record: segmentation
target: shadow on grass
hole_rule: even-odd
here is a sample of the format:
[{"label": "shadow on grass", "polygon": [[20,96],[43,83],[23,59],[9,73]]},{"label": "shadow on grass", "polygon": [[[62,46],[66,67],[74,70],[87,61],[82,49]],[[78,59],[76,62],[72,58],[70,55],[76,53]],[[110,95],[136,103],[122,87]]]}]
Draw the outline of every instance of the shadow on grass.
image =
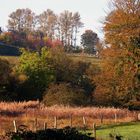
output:
[{"label": "shadow on grass", "polygon": [[20,116],[26,112],[24,111],[14,111],[4,110],[0,110],[0,116],[14,117],[16,117]]}]

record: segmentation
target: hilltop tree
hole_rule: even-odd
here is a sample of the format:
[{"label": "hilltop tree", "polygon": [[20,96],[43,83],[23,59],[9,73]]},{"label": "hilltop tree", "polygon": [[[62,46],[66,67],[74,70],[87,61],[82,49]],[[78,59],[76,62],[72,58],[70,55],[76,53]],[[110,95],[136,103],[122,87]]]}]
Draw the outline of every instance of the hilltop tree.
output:
[{"label": "hilltop tree", "polygon": [[56,26],[56,20],[57,22],[56,18],[57,19],[55,14],[52,10],[48,9],[47,10],[43,12],[43,13],[38,16],[37,15],[38,26],[39,26],[38,28],[42,33],[46,34],[49,38],[54,39],[54,35]]},{"label": "hilltop tree", "polygon": [[72,12],[67,11],[63,11],[65,12],[61,13],[59,18],[60,26],[63,39],[62,37],[62,39],[65,47],[67,47],[66,50],[70,49],[68,48],[70,45],[70,30],[72,26]]},{"label": "hilltop tree", "polygon": [[[76,41],[77,43],[77,35],[79,31],[78,32],[79,28],[83,27],[84,24],[81,22],[81,18],[79,13],[77,12],[73,14],[73,25],[71,31],[72,31],[71,36],[71,46],[77,47],[75,46],[77,46]],[[74,41],[74,46],[73,43],[73,39]],[[73,34],[74,34],[74,35],[73,36]]]},{"label": "hilltop tree", "polygon": [[96,52],[95,51],[95,46],[97,43],[99,39],[96,33],[91,30],[86,30],[81,36],[81,43],[83,46],[85,50],[85,52],[92,53]]},{"label": "hilltop tree", "polygon": [[34,30],[35,25],[35,21],[34,18],[35,20],[34,16],[35,18],[35,13],[31,11],[31,10],[27,8],[28,9],[18,9],[14,12],[12,12],[9,16],[10,19],[8,21],[8,30],[20,32],[24,32],[28,33]]},{"label": "hilltop tree", "polygon": [[79,28],[80,28],[84,25],[83,24],[81,21],[80,14],[78,12],[74,13],[68,11],[64,11],[63,14],[62,12],[58,18],[58,33],[60,34],[59,36],[61,39],[64,45],[66,50],[69,51],[71,49],[70,46],[75,46],[76,48],[77,35]]},{"label": "hilltop tree", "polygon": [[0,36],[2,32],[1,26],[0,29]]}]

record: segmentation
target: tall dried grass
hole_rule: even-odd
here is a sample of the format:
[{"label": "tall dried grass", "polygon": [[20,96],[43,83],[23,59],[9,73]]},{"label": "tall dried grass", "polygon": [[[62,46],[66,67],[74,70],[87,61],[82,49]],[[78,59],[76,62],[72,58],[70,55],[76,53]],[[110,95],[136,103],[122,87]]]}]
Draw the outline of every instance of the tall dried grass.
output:
[{"label": "tall dried grass", "polygon": [[39,101],[30,101],[26,102],[0,102],[0,116],[4,116],[13,117],[25,115],[25,114],[32,117],[38,116],[39,117],[52,116],[56,116],[60,118],[66,118],[71,116],[82,117],[80,116],[91,117],[97,119],[102,117],[106,119],[113,119],[114,117],[114,115],[118,117],[116,118],[135,117],[133,116],[137,113],[127,110],[128,109],[124,109],[109,107],[77,107],[61,106],[57,106],[57,105],[49,107],[45,107],[45,106],[39,103]]}]

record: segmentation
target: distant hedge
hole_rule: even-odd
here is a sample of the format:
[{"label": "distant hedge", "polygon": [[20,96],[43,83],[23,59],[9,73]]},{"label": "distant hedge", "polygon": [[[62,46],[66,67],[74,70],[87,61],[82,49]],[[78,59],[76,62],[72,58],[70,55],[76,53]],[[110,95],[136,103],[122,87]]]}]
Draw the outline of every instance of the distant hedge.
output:
[{"label": "distant hedge", "polygon": [[20,54],[20,52],[18,48],[5,45],[6,46],[0,45],[0,55],[13,56],[19,56]]},{"label": "distant hedge", "polygon": [[9,138],[11,139],[9,140],[95,140],[96,139],[92,138],[89,136],[88,135],[79,133],[75,128],[66,127],[62,129],[54,129],[38,130],[37,132],[27,131],[21,130],[23,131],[19,131],[16,133],[12,132],[6,135],[8,135],[8,136],[7,140]]}]

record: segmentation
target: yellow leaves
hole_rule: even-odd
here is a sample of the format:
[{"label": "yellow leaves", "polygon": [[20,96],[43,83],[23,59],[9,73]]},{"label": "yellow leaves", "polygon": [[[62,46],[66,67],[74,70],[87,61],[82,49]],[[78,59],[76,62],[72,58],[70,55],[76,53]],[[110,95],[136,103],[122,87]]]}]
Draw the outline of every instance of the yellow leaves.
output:
[{"label": "yellow leaves", "polygon": [[20,83],[24,83],[28,78],[27,75],[23,74],[18,75],[18,78],[17,78]]}]

